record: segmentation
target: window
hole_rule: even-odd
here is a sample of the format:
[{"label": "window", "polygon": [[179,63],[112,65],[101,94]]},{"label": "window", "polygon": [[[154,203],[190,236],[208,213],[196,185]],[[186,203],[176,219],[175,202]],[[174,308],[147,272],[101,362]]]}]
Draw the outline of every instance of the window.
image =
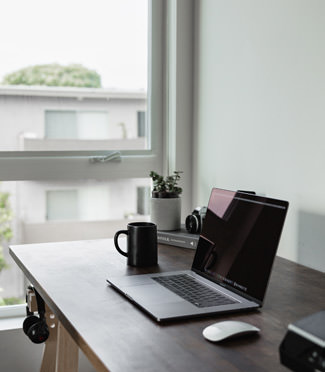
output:
[{"label": "window", "polygon": [[45,138],[68,139],[105,139],[110,138],[110,133],[108,119],[108,113],[106,112],[59,111],[49,111],[51,110],[45,112]]},{"label": "window", "polygon": [[137,187],[137,213],[140,215],[149,215],[150,213],[150,195],[151,193],[150,188],[149,186],[145,187],[141,186],[142,187]]},{"label": "window", "polygon": [[146,135],[146,116],[144,111],[138,111],[137,114],[138,133],[138,137],[145,137]]},{"label": "window", "polygon": [[[0,164],[2,180],[47,179],[53,178],[52,170],[55,166],[57,178],[81,178],[102,179],[114,177],[146,177],[152,169],[162,172],[164,80],[163,75],[164,52],[164,0],[86,1],[78,4],[78,18],[75,17],[74,1],[56,6],[49,21],[43,2],[39,0],[39,12],[35,12],[35,7],[31,8],[22,0],[14,0],[6,5],[6,20],[0,24],[0,38],[3,54],[0,72],[0,81],[9,73],[25,66],[40,65],[57,61],[65,65],[72,61],[83,63],[91,70],[98,70],[102,78],[102,88],[10,85],[0,86],[0,122],[7,124],[0,127]],[[19,8],[20,25],[10,36],[5,30],[13,23],[18,24],[14,10]],[[102,163],[108,155],[119,150],[120,162]],[[109,139],[95,138],[89,134],[107,131]],[[103,123],[103,111],[108,113],[108,130]],[[60,112],[65,116],[55,130],[53,122],[57,123]],[[83,27],[86,21],[88,25],[91,19],[95,27]],[[60,18],[60,30],[55,26]],[[56,139],[58,132],[65,137]],[[124,55],[125,50],[130,52],[128,58]],[[137,111],[146,114],[139,114],[139,132]],[[94,114],[101,112],[95,120]],[[76,139],[77,132],[83,133]],[[95,156],[100,162],[93,162]],[[70,25],[73,19],[73,31]],[[66,41],[69,47],[64,48]],[[24,27],[23,34],[20,27]]]},{"label": "window", "polygon": [[[151,169],[162,170],[163,75],[162,70],[163,1],[138,0],[63,2],[51,10],[50,20],[43,0],[31,8],[22,0],[13,0],[3,10],[8,16],[0,26],[0,40],[4,57],[1,64],[0,81],[4,79],[4,75],[31,65],[50,64],[54,61],[67,66],[71,61],[101,72],[102,88],[58,86],[42,86],[0,85],[0,122],[6,124],[0,126],[0,179],[5,193],[8,188],[10,195],[11,207],[14,212],[12,244],[74,239],[111,237],[114,231],[126,225],[128,218],[146,218],[147,207],[138,208],[137,199],[137,188],[146,188],[150,185],[148,176]],[[1,275],[2,298],[19,297],[23,300],[24,283],[16,265],[12,263],[9,269],[2,270]],[[117,151],[120,156],[111,161],[105,161],[106,157]],[[8,247],[6,243],[3,256],[9,262]],[[127,58],[123,50],[128,50],[132,53]],[[64,47],[64,39],[68,40],[69,48]],[[17,31],[9,26],[18,23]],[[11,36],[5,30],[9,28],[13,31]],[[74,17],[77,3],[78,17]],[[94,20],[92,27],[84,27],[86,22],[88,26]],[[56,26],[60,18],[60,29]]]},{"label": "window", "polygon": [[78,204],[78,195],[77,190],[60,190],[56,191],[46,191],[46,209],[47,213],[45,218],[50,221],[55,220],[77,220],[79,215]]},{"label": "window", "polygon": [[[26,244],[48,242],[103,238],[112,238],[117,230],[124,229],[127,223],[132,220],[148,221],[148,211],[143,210],[139,213],[138,206],[138,189],[150,189],[150,180],[146,178],[132,178],[128,179],[116,179],[109,181],[97,181],[93,180],[83,181],[13,181],[0,183],[0,238],[3,249],[0,253],[0,286],[2,290],[0,294],[0,305],[23,302],[25,290],[24,279],[21,271],[9,255],[8,248],[9,243],[4,237],[4,232],[9,226],[12,231],[13,237],[10,244]],[[8,266],[1,270],[3,261]],[[3,202],[8,199],[8,203]],[[26,311],[22,309],[22,314]]]}]

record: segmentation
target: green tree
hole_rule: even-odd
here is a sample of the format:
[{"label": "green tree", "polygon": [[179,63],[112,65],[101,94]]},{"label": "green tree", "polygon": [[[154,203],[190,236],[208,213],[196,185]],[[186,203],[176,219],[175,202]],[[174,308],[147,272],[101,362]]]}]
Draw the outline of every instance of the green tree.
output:
[{"label": "green tree", "polygon": [[[6,192],[0,192],[0,274],[3,269],[8,267],[3,254],[3,244],[9,242],[13,235],[11,227],[12,211],[10,206],[9,199],[10,194]],[[0,306],[7,304],[6,299],[2,299],[0,295]]]},{"label": "green tree", "polygon": [[101,86],[101,79],[99,74],[95,70],[90,70],[79,64],[73,64],[65,66],[57,64],[48,64],[44,65],[38,65],[27,67],[6,75],[3,80],[2,84],[9,85],[34,85],[57,86],[81,87],[100,88]]},{"label": "green tree", "polygon": [[9,201],[9,193],[5,192],[0,192],[0,273],[7,265],[3,255],[3,242],[9,242],[13,235],[11,227],[12,212]]}]

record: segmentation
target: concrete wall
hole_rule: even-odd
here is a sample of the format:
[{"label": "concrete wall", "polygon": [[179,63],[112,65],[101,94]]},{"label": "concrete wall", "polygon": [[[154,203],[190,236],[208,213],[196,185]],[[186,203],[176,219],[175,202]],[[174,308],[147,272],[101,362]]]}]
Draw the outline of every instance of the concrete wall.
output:
[{"label": "concrete wall", "polygon": [[291,203],[278,253],[282,256],[325,271],[325,251],[323,247],[325,240],[325,174],[324,170],[325,148],[325,71],[324,67],[325,55],[325,2],[318,0],[246,0],[197,0],[196,5],[195,85],[194,204],[207,204],[211,187],[253,190],[273,197],[286,199]]}]

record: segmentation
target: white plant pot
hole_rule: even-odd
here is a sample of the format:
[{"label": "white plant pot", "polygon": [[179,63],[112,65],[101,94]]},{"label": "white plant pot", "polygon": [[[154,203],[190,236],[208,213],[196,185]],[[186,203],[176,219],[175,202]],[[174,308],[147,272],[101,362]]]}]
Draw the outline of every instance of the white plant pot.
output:
[{"label": "white plant pot", "polygon": [[157,225],[157,229],[167,231],[180,229],[181,223],[181,198],[151,198],[151,221]]}]

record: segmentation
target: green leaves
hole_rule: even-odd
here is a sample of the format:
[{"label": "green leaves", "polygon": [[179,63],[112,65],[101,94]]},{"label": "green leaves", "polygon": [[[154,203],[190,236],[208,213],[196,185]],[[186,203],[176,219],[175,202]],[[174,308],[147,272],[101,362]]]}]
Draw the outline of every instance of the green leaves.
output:
[{"label": "green leaves", "polygon": [[0,192],[0,273],[4,269],[8,267],[4,258],[3,253],[3,247],[1,243],[10,241],[13,235],[12,229],[11,228],[12,212],[9,201],[10,194],[6,192]]},{"label": "green leaves", "polygon": [[7,306],[12,305],[21,304],[25,303],[25,300],[17,297],[1,298],[0,296],[0,306]]},{"label": "green leaves", "polygon": [[[3,247],[2,243],[10,241],[13,235],[12,229],[11,228],[12,212],[9,200],[10,195],[8,192],[4,192],[0,191],[0,274],[3,269],[5,269],[9,267],[4,257],[3,252]],[[2,298],[0,295],[0,306],[15,304],[23,302],[22,300],[14,297],[8,298]],[[2,290],[0,287],[0,291]]]},{"label": "green leaves", "polygon": [[180,171],[174,171],[173,175],[166,176],[165,178],[152,170],[149,175],[153,179],[153,184],[152,197],[157,198],[171,198],[178,197],[182,192],[182,188],[178,187],[177,184],[180,178],[180,173],[184,173]]},{"label": "green leaves", "polygon": [[78,87],[101,88],[101,79],[99,74],[95,70],[90,70],[79,64],[73,64],[65,66],[57,64],[48,64],[46,65],[37,65],[24,68],[10,74],[7,74],[4,78],[2,84],[15,85],[34,85],[57,86]]},{"label": "green leaves", "polygon": [[3,253],[3,248],[4,247],[0,246],[0,273],[3,269],[8,268],[8,266],[4,258]]}]

